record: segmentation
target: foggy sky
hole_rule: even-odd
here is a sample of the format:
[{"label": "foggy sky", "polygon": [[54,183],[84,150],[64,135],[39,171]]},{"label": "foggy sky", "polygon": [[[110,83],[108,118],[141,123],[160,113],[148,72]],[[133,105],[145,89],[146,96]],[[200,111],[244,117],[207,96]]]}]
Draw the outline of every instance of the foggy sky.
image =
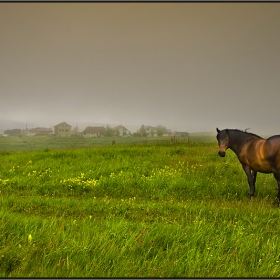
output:
[{"label": "foggy sky", "polygon": [[127,125],[164,125],[178,131],[214,131],[216,127],[227,128],[251,129],[254,133],[280,134],[279,114],[280,86],[280,3],[0,3],[0,120],[15,120],[35,123],[39,126],[50,126],[65,121],[72,125],[80,122],[105,123],[113,123]]}]

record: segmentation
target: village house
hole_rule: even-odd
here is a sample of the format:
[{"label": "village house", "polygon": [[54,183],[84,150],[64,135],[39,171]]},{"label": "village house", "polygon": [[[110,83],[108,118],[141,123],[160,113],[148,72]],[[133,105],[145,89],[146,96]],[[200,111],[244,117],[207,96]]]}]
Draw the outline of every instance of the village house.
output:
[{"label": "village house", "polygon": [[70,125],[65,122],[61,122],[63,123],[60,123],[54,126],[54,134],[57,136],[71,136],[71,125]]},{"label": "village house", "polygon": [[167,133],[164,133],[163,136],[171,136],[173,134],[171,129],[167,129]]},{"label": "village house", "polygon": [[149,126],[144,126],[146,131],[146,136],[149,137],[153,137],[158,136],[157,133],[157,129],[155,127]]},{"label": "village house", "polygon": [[130,135],[130,131],[128,129],[121,125],[117,126],[113,128],[112,128],[114,132],[115,135],[122,136],[126,136]]},{"label": "village house", "polygon": [[53,133],[53,132],[52,128],[38,127],[34,128],[28,130],[28,134],[41,135],[49,135]]},{"label": "village house", "polygon": [[83,137],[99,137],[103,135],[104,135],[105,131],[105,128],[103,127],[94,127],[88,126],[82,133]]},{"label": "village house", "polygon": [[5,130],[4,133],[5,135],[12,136],[20,136],[21,134],[21,129],[8,129],[10,130]]}]

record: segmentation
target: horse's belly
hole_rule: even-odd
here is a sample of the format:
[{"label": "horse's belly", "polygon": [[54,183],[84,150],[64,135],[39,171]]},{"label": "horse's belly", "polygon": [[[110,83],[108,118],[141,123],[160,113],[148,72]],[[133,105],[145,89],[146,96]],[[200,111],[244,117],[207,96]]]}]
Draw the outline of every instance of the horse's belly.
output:
[{"label": "horse's belly", "polygon": [[272,169],[270,164],[266,161],[258,161],[254,162],[251,162],[250,165],[252,169],[258,172],[265,173],[272,173]]}]

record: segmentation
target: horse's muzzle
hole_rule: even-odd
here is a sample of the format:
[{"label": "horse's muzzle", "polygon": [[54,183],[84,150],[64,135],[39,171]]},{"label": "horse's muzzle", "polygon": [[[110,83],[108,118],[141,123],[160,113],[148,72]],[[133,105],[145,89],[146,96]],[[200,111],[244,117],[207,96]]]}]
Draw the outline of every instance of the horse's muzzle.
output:
[{"label": "horse's muzzle", "polygon": [[220,157],[225,157],[225,152],[223,151],[219,151],[218,153]]}]

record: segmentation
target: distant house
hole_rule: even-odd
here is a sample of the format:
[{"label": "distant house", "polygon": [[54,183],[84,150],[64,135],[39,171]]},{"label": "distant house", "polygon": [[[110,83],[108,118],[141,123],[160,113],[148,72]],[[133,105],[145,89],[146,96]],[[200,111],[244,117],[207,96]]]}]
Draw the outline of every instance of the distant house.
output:
[{"label": "distant house", "polygon": [[117,126],[111,129],[114,131],[115,135],[124,136],[126,136],[130,134],[130,131],[128,129],[121,125]]},{"label": "distant house", "polygon": [[71,136],[71,125],[70,125],[65,122],[61,122],[63,123],[60,123],[54,126],[54,134],[58,136]]},{"label": "distant house", "polygon": [[172,134],[172,130],[171,129],[167,129],[167,133],[164,133],[163,136],[171,136]]},{"label": "distant house", "polygon": [[5,130],[4,133],[5,134],[9,136],[17,136],[21,135],[21,129],[12,129],[8,130]]},{"label": "distant house", "polygon": [[179,136],[186,137],[190,134],[187,132],[176,132],[176,136]]},{"label": "distant house", "polygon": [[[157,133],[157,129],[156,127],[148,126],[144,126],[146,136],[145,134],[145,136],[149,137],[158,136]],[[142,130],[142,126],[141,128],[137,130],[137,133],[141,135],[142,135],[143,132],[140,130]]]},{"label": "distant house", "polygon": [[94,127],[88,126],[82,133],[83,137],[99,137],[105,133],[105,128],[103,127]]},{"label": "distant house", "polygon": [[159,135],[157,135],[157,131],[156,127],[149,126],[145,126],[146,133],[147,137],[154,137]]},{"label": "distant house", "polygon": [[53,132],[52,128],[38,127],[34,128],[28,130],[28,134],[41,135],[45,135],[52,134]]}]

